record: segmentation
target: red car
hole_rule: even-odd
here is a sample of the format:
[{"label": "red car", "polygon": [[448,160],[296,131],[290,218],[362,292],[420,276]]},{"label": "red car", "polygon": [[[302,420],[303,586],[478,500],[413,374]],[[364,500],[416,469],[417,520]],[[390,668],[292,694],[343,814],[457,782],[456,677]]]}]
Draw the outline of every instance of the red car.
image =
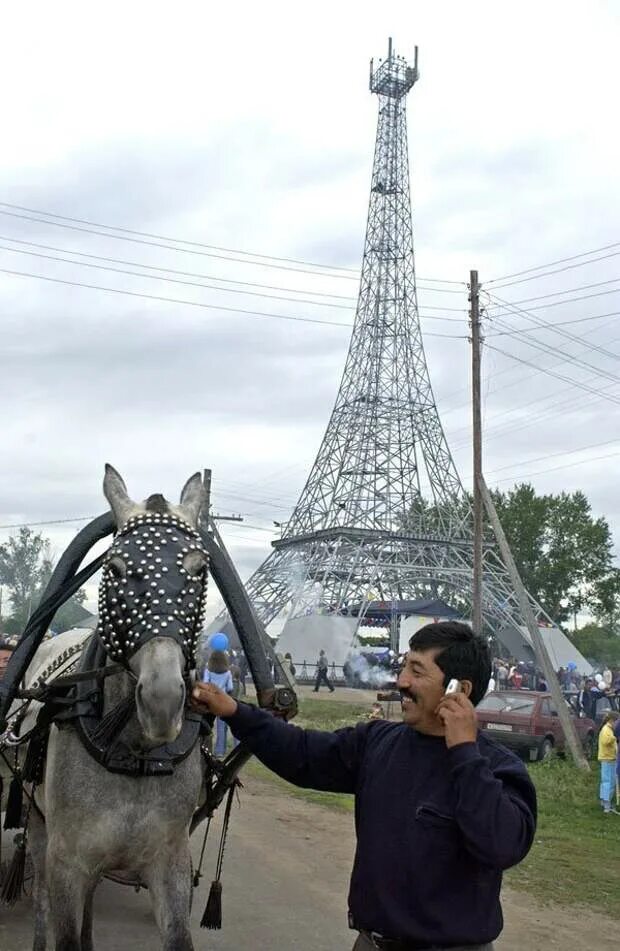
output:
[{"label": "red car", "polygon": [[[479,728],[487,735],[492,737],[505,746],[519,752],[528,751],[531,760],[544,759],[554,750],[563,753],[565,746],[565,736],[549,693],[524,690],[509,690],[488,693],[476,708]],[[587,756],[592,756],[598,727],[591,719],[578,717],[574,709],[567,704],[570,713]]]}]

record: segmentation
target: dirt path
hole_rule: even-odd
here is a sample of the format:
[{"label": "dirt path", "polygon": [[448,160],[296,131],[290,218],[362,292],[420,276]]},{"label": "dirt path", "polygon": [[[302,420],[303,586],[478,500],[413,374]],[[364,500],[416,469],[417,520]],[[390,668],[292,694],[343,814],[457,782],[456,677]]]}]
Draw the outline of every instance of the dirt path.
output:
[{"label": "dirt path", "polygon": [[[250,777],[242,794],[242,808],[234,811],[224,871],[224,926],[221,932],[202,931],[199,926],[214,863],[218,839],[214,828],[205,866],[205,885],[196,893],[192,917],[195,948],[219,951],[335,951],[352,948],[353,936],[346,924],[346,894],[354,847],[353,817],[291,797],[278,788]],[[496,951],[546,951],[556,949],[581,951],[594,943],[598,951],[615,951],[617,923],[585,908],[542,906],[528,895],[506,890],[503,898],[506,926]],[[95,935],[97,951],[155,951],[159,946],[146,894],[104,882],[97,892]],[[29,951],[31,944],[31,904],[26,900],[11,910],[0,906],[0,950],[5,951]],[[198,835],[193,844],[197,856],[200,844]]]}]

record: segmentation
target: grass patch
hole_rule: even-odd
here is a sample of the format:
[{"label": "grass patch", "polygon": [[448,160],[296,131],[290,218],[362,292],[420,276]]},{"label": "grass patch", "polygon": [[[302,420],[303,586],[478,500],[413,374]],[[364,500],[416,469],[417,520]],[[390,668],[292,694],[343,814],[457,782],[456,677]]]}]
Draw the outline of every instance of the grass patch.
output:
[{"label": "grass patch", "polygon": [[[598,763],[592,763],[591,773],[584,773],[562,758],[552,757],[546,762],[527,765],[537,790],[539,813],[537,832],[533,847],[524,861],[505,875],[505,882],[514,888],[534,893],[539,901],[554,901],[564,905],[585,904],[620,920],[620,816],[603,817],[598,798],[599,770]],[[356,723],[368,714],[369,704],[345,703],[341,701],[301,699],[297,724],[307,728],[333,730]],[[324,793],[300,789],[281,779],[254,760],[246,768],[250,775],[276,785],[297,798],[349,813],[353,810],[353,797],[345,794]]]},{"label": "grass patch", "polygon": [[614,917],[620,918],[620,815],[603,816],[598,799],[599,763],[592,763],[591,773],[584,773],[569,762],[554,756],[549,761],[529,766],[530,775],[537,789],[539,812],[537,832],[533,847],[524,861],[506,874],[506,882],[512,886],[535,893],[539,899],[567,904],[582,903],[601,910]]}]

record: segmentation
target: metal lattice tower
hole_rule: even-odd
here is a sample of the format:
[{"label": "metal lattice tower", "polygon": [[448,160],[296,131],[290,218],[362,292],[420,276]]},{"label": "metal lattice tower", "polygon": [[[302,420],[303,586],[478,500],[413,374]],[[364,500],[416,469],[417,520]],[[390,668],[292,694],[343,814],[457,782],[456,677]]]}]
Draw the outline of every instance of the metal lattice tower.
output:
[{"label": "metal lattice tower", "polygon": [[[248,593],[265,625],[288,605],[291,617],[317,612],[346,613],[348,606],[374,597],[384,601],[438,597],[470,610],[473,554],[471,512],[440,421],[428,373],[417,307],[406,125],[406,97],[419,77],[416,48],[413,67],[394,53],[390,39],[388,56],[376,69],[371,61],[370,90],[378,96],[379,110],[365,243],[358,302],[350,346],[338,395],[318,454],[294,511],[274,549],[248,582]],[[484,549],[483,616],[493,627],[510,622],[521,624],[517,601],[505,568],[491,543]]]}]

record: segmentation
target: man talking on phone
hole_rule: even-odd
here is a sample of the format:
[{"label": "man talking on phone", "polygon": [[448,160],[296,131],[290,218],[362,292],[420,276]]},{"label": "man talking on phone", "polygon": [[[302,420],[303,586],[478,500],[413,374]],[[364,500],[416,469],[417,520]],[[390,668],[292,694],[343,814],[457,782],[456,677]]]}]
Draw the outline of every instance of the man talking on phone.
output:
[{"label": "man talking on phone", "polygon": [[461,622],[443,622],[423,627],[413,635],[398,681],[404,722],[369,721],[331,733],[301,729],[245,704],[240,704],[213,686],[201,684],[194,689],[195,705],[227,720],[233,733],[271,770],[298,786],[354,794],[357,846],[349,893],[349,924],[359,932],[353,951],[422,951],[426,949],[491,949],[503,926],[500,898],[502,871],[522,861],[533,842],[536,820],[536,793],[523,763],[509,751],[477,731],[475,706],[485,695],[492,667],[486,641]]}]

